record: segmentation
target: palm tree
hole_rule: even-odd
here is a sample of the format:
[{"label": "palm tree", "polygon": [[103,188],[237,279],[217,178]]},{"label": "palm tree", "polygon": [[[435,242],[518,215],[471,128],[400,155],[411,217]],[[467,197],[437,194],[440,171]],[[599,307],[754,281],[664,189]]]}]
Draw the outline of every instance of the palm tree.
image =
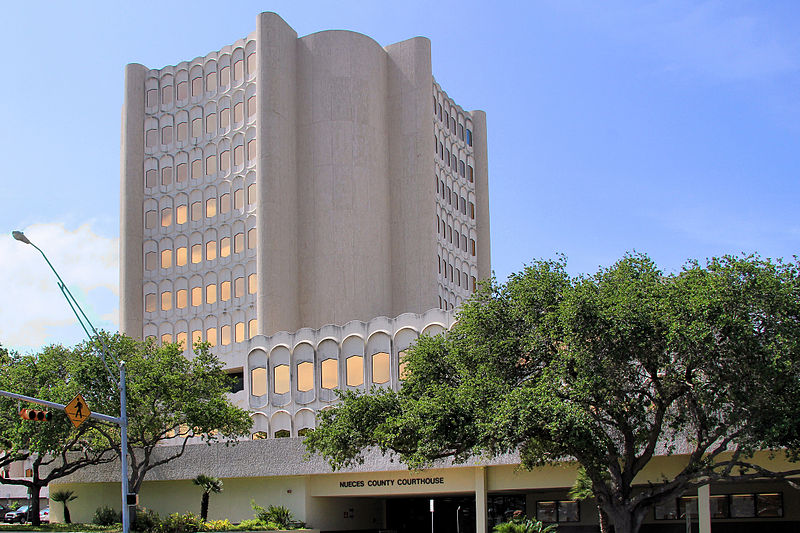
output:
[{"label": "palm tree", "polygon": [[[568,493],[569,497],[575,500],[583,500],[594,496],[592,489],[592,483],[584,468],[579,468],[575,483]],[[601,533],[609,533],[609,524],[607,515],[598,504],[597,505],[600,529]]]},{"label": "palm tree", "polygon": [[63,514],[65,523],[70,524],[71,522],[71,518],[67,503],[75,500],[78,496],[71,490],[60,490],[55,492],[50,495],[50,499],[56,502],[59,502],[63,504],[64,512]]},{"label": "palm tree", "polygon": [[222,490],[223,483],[221,479],[201,474],[200,474],[191,481],[202,488],[203,492],[201,503],[201,519],[205,522],[207,519],[210,493],[220,493]]}]

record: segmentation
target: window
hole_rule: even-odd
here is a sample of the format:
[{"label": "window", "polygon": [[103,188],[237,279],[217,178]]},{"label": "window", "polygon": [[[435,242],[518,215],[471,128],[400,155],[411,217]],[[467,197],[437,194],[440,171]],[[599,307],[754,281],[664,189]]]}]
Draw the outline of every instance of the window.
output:
[{"label": "window", "polygon": [[247,56],[247,70],[249,75],[255,74],[256,70],[256,53],[252,53]]},{"label": "window", "polygon": [[290,388],[290,374],[288,365],[278,365],[273,368],[274,374],[274,394],[284,394],[289,392]]},{"label": "window", "polygon": [[778,493],[764,493],[756,495],[756,516],[761,517],[783,517],[782,494]]},{"label": "window", "polygon": [[177,172],[177,182],[182,182],[187,180],[188,172],[187,167],[189,166],[185,163],[179,163],[176,168]]},{"label": "window", "polygon": [[156,311],[156,293],[150,293],[145,295],[145,312],[152,312]]},{"label": "window", "polygon": [[216,284],[207,284],[206,287],[206,303],[210,304],[214,304],[217,300],[216,289]]},{"label": "window", "polygon": [[247,232],[248,249],[255,249],[256,247],[256,228],[252,228]]},{"label": "window", "polygon": [[192,120],[192,137],[196,138],[201,137],[202,133],[202,118],[196,118]]},{"label": "window", "polygon": [[216,157],[215,155],[211,155],[206,158],[206,175],[212,175],[217,172]]},{"label": "window", "polygon": [[217,241],[213,240],[206,243],[206,260],[209,261],[216,259],[216,242]]},{"label": "window", "polygon": [[755,494],[735,494],[730,496],[730,514],[732,518],[738,518],[755,517]]},{"label": "window", "polygon": [[202,331],[200,330],[193,330],[191,334],[191,338],[193,343],[202,341]]},{"label": "window", "polygon": [[172,249],[161,250],[161,268],[166,269],[171,268],[172,264]]},{"label": "window", "polygon": [[244,145],[239,145],[234,148],[234,165],[238,166],[243,164],[244,160]]},{"label": "window", "polygon": [[206,202],[206,218],[212,218],[216,216],[217,206],[217,202],[216,198],[209,198]]},{"label": "window", "polygon": [[165,291],[161,293],[161,311],[168,311],[172,309],[172,295],[171,291]]},{"label": "window", "polygon": [[254,396],[262,396],[267,393],[266,376],[266,368],[256,368],[251,371],[251,394]]},{"label": "window", "polygon": [[166,167],[162,168],[161,174],[162,178],[162,185],[170,185],[172,182],[172,169],[171,165]]},{"label": "window", "polygon": [[220,111],[220,128],[227,129],[230,125],[230,108],[225,108]]},{"label": "window", "polygon": [[469,182],[473,182],[474,181],[473,168],[472,166],[468,165],[467,166],[467,175]]},{"label": "window", "polygon": [[225,281],[220,284],[220,298],[222,301],[226,301],[230,300],[231,296],[231,281]]},{"label": "window", "polygon": [[388,353],[382,352],[372,354],[372,382],[378,384],[387,383],[390,378],[390,357]]},{"label": "window", "polygon": [[248,277],[248,292],[251,294],[255,294],[257,290],[257,275],[255,274],[250,274]]},{"label": "window", "polygon": [[211,92],[215,91],[217,87],[217,72],[210,72],[206,77],[206,91]]},{"label": "window", "polygon": [[241,210],[244,206],[244,193],[243,189],[239,189],[234,192],[234,209]]},{"label": "window", "polygon": [[200,178],[202,175],[202,164],[200,159],[194,159],[191,164],[191,178]]},{"label": "window", "polygon": [[473,145],[472,136],[472,132],[470,129],[466,129],[466,135],[467,143],[470,147],[471,146]]},{"label": "window", "polygon": [[351,356],[346,359],[346,380],[348,386],[359,386],[363,384],[363,372],[364,374],[363,360],[363,356]]},{"label": "window", "polygon": [[230,193],[225,193],[220,196],[220,213],[226,213],[230,211]]},{"label": "window", "polygon": [[220,170],[227,171],[230,167],[230,150],[227,150],[220,153]]},{"label": "window", "polygon": [[180,345],[185,349],[186,348],[188,343],[187,334],[186,332],[179,332],[177,335],[176,339],[176,343]]},{"label": "window", "polygon": [[[407,354],[405,350],[401,350],[398,354],[399,365],[398,368],[398,376],[400,380],[405,380],[408,376],[407,362],[406,360]],[[440,298],[440,308],[441,306],[441,296]]]},{"label": "window", "polygon": [[266,432],[260,431],[262,432],[256,432],[252,434],[252,440],[261,440],[268,439],[270,435]]},{"label": "window", "polygon": [[201,94],[203,90],[203,81],[202,77],[197,77],[192,79],[191,86],[191,90],[192,96],[197,96]]},{"label": "window", "polygon": [[459,123],[457,127],[458,135],[458,137],[462,140],[464,140],[464,129],[463,125]]},{"label": "window", "polygon": [[158,133],[156,129],[151,129],[146,131],[145,142],[147,147],[154,147],[157,143],[158,136],[157,138]]},{"label": "window", "polygon": [[217,345],[217,332],[216,328],[211,327],[213,328],[210,328],[206,329],[206,340],[212,347]]},{"label": "window", "polygon": [[470,219],[475,219],[475,206],[473,202],[469,202],[469,213]]},{"label": "window", "polygon": [[256,185],[254,184],[250,184],[247,188],[247,200],[249,205],[255,204],[256,200]]},{"label": "window", "polygon": [[164,208],[161,212],[161,227],[169,227],[172,223],[172,208]]},{"label": "window", "polygon": [[477,281],[475,276],[472,276],[471,279],[471,289],[473,293],[476,291],[477,287]]},{"label": "window", "polygon": [[156,186],[157,172],[154,168],[146,171],[145,176],[145,187],[151,188]]},{"label": "window", "polygon": [[177,89],[177,100],[183,100],[187,99],[188,95],[188,84],[186,81],[178,82]]},{"label": "window", "polygon": [[230,67],[226,66],[220,69],[219,77],[221,86],[226,86],[230,84]]},{"label": "window", "polygon": [[182,122],[177,125],[177,141],[184,141],[187,139],[188,131],[188,125],[186,122]]},{"label": "window", "polygon": [[250,338],[254,337],[257,333],[257,319],[251,319],[248,323],[248,330],[249,338]]},{"label": "window", "polygon": [[226,257],[230,256],[230,237],[225,237],[220,240],[220,257]]},{"label": "window", "polygon": [[199,264],[202,260],[202,245],[196,244],[191,247],[191,260],[192,264]]},{"label": "window", "polygon": [[243,121],[244,117],[244,111],[243,106],[245,105],[241,102],[235,104],[233,109],[234,123],[238,123]]},{"label": "window", "polygon": [[206,116],[206,133],[212,133],[216,132],[217,128],[216,121],[216,113],[212,113]]},{"label": "window", "polygon": [[180,247],[176,249],[176,266],[185,266],[188,261],[188,251],[187,247]]},{"label": "window", "polygon": [[234,327],[235,342],[243,342],[245,339],[245,326],[244,322],[237,322]]},{"label": "window", "polygon": [[161,143],[166,145],[172,143],[172,138],[173,130],[172,126],[166,126],[162,128],[161,137]]},{"label": "window", "polygon": [[274,437],[277,438],[286,438],[290,437],[290,433],[289,430],[288,430],[282,429],[284,430],[278,430],[274,433]]},{"label": "window", "polygon": [[250,97],[247,101],[248,113],[248,117],[253,117],[256,113],[256,97],[255,95]]},{"label": "window", "polygon": [[314,386],[314,376],[313,363],[306,361],[297,364],[297,390],[301,392],[306,392],[312,390]]},{"label": "window", "polygon": [[192,306],[200,306],[202,303],[202,287],[193,287],[191,293]]},{"label": "window", "polygon": [[459,160],[458,163],[458,170],[459,174],[463,177],[465,177],[465,164],[463,161]]},{"label": "window", "polygon": [[238,233],[234,235],[234,253],[240,253],[244,251],[244,233]]},{"label": "window", "polygon": [[225,325],[220,328],[220,339],[221,345],[225,346],[231,344],[231,329],[229,325]]},{"label": "window", "polygon": [[157,262],[157,256],[155,252],[147,252],[145,255],[145,269],[149,271],[155,270]]},{"label": "window", "polygon": [[234,393],[239,392],[244,390],[244,378],[242,370],[236,370],[234,371],[229,371],[228,375],[230,379],[230,387],[229,392]]},{"label": "window", "polygon": [[576,522],[580,521],[579,505],[578,501],[569,500],[567,501],[536,501],[536,519],[544,522]]},{"label": "window", "polygon": [[243,78],[243,74],[244,64],[242,60],[239,60],[234,63],[233,67],[234,75],[234,80],[239,80]]},{"label": "window", "polygon": [[247,150],[248,154],[247,155],[249,161],[251,161],[255,160],[256,156],[256,139],[251,139],[247,144]]},{"label": "window", "polygon": [[240,298],[244,296],[245,292],[244,277],[239,277],[234,280],[234,295],[236,298]]},{"label": "window", "polygon": [[472,256],[476,256],[476,244],[474,239],[470,239],[471,254]]},{"label": "window", "polygon": [[306,427],[298,429],[297,433],[298,437],[304,437],[309,434],[312,429],[313,428],[309,428]]},{"label": "window", "polygon": [[185,224],[187,221],[188,213],[188,209],[187,205],[183,204],[176,207],[176,223],[180,225],[181,224]]},{"label": "window", "polygon": [[456,121],[454,117],[452,116],[451,115],[450,124],[450,129],[453,134],[457,133],[456,132]]},{"label": "window", "polygon": [[187,289],[181,289],[176,292],[176,307],[179,309],[183,309],[187,307],[188,301],[188,293]]},{"label": "window", "polygon": [[202,205],[200,201],[191,203],[191,220],[196,221],[202,219]]},{"label": "window", "polygon": [[321,362],[322,384],[322,388],[327,389],[333,389],[338,387],[338,361],[335,359],[327,359]]},{"label": "window", "polygon": [[147,90],[146,97],[146,107],[152,107],[158,105],[158,89],[151,89]]},{"label": "window", "polygon": [[145,213],[145,229],[151,229],[155,227],[157,222],[157,212],[154,210],[150,210]]}]

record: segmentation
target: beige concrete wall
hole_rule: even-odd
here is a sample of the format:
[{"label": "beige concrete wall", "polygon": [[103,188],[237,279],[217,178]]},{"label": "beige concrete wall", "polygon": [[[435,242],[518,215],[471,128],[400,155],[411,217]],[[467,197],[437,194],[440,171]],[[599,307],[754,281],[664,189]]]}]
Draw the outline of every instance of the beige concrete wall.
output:
[{"label": "beige concrete wall", "polygon": [[427,38],[417,37],[385,47],[390,61],[388,61],[388,90],[387,99],[389,127],[389,156],[388,165],[391,188],[391,216],[392,316],[406,312],[421,312],[438,306],[436,250],[436,232],[432,231],[436,215],[434,171],[434,154],[430,148],[433,130],[431,43]]},{"label": "beige concrete wall", "polygon": [[143,263],[143,227],[144,173],[143,169],[144,149],[144,107],[145,101],[144,82],[148,68],[138,64],[128,64],[125,71],[125,96],[122,110],[120,180],[120,331],[141,339],[143,323],[142,281]]},{"label": "beige concrete wall", "polygon": [[282,330],[291,331],[302,327],[299,312],[298,221],[298,198],[296,146],[296,65],[297,33],[275,13],[261,13],[257,21],[257,38],[259,65],[257,81],[257,92],[259,105],[257,126],[258,152],[257,176],[259,252],[257,256],[258,284],[257,312],[259,334],[271,334]]},{"label": "beige concrete wall", "polygon": [[300,265],[300,327],[317,327],[391,314],[391,293],[389,179],[387,170],[386,53],[373,39],[357,33],[344,31],[325,31],[298,39],[297,180],[301,199],[298,203]]},{"label": "beige concrete wall", "polygon": [[476,224],[477,228],[477,243],[478,277],[482,280],[491,276],[490,220],[489,211],[488,168],[486,112],[476,110],[471,112],[475,130],[473,134],[473,143],[475,163]]}]

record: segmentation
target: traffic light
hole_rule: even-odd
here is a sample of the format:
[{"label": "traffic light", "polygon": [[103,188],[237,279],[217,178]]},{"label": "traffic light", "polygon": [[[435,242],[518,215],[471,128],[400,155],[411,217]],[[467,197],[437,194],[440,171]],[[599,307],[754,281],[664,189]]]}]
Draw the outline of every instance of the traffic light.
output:
[{"label": "traffic light", "polygon": [[48,421],[52,420],[52,413],[45,411],[30,409],[23,409],[20,411],[20,415],[23,420],[44,421]]}]

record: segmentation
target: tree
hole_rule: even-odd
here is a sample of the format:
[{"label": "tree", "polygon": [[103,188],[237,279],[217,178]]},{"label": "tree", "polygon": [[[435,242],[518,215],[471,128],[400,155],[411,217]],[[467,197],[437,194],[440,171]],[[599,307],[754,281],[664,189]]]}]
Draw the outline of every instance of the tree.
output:
[{"label": "tree", "polygon": [[[755,256],[725,257],[686,264],[679,273],[664,274],[646,255],[632,254],[590,276],[569,276],[564,260],[534,262],[502,284],[490,281],[459,309],[456,325],[443,337],[421,337],[406,358],[409,375],[398,392],[382,389],[366,394],[345,392],[338,407],[321,413],[319,426],[305,441],[309,451],[323,454],[335,469],[363,460],[362,451],[369,447],[395,452],[411,467],[425,467],[437,458],[451,456],[458,462],[482,453],[489,456],[517,450],[525,467],[575,460],[585,471],[598,504],[619,533],[636,533],[650,508],[696,487],[721,480],[742,481],[800,475],[800,470],[774,471],[751,460],[758,449],[770,449],[796,462],[800,448],[800,272],[798,262],[774,262]],[[682,453],[683,469],[674,476],[640,483],[635,479],[656,455]]]},{"label": "tree", "polygon": [[[210,351],[208,342],[195,344],[192,360],[185,357],[182,346],[170,343],[158,344],[152,341],[141,342],[121,334],[111,335],[101,333],[108,351],[118,360],[126,362],[127,388],[129,492],[138,493],[147,474],[151,470],[181,457],[193,437],[207,443],[221,440],[228,444],[249,433],[252,422],[246,411],[231,404],[227,397],[231,379],[224,371],[222,364]],[[82,356],[74,358],[69,372],[72,379],[84,387],[86,401],[92,410],[114,415],[119,413],[119,395],[117,383],[109,379],[99,355],[99,343],[80,344],[76,351]],[[97,426],[97,430],[121,457],[119,432],[117,427]],[[175,446],[163,446],[170,441]]]},{"label": "tree", "polygon": [[200,486],[203,491],[201,502],[201,517],[202,521],[207,522],[209,502],[209,497],[210,493],[221,493],[223,485],[222,479],[201,474],[191,480],[195,485]]},{"label": "tree", "polygon": [[[4,450],[0,456],[0,467],[16,461],[30,460],[31,476],[24,478],[0,478],[2,484],[25,486],[28,490],[31,498],[29,517],[34,525],[39,526],[39,501],[41,489],[56,480],[69,475],[84,467],[108,462],[114,459],[113,450],[97,436],[93,429],[98,425],[94,420],[87,421],[77,430],[62,411],[51,411],[52,421],[26,421],[21,419],[19,412],[19,401],[0,396],[0,445]],[[0,375],[0,389],[59,403],[66,403],[75,395],[75,389],[67,378],[72,352],[62,346],[54,345],[45,348],[37,355],[21,355],[4,351],[0,355],[3,371]]]},{"label": "tree", "polygon": [[74,501],[78,496],[71,490],[62,490],[60,491],[56,491],[50,495],[50,499],[56,502],[59,502],[63,504],[64,514],[63,512],[64,519],[65,524],[71,524],[71,518],[68,506],[68,502]]}]

